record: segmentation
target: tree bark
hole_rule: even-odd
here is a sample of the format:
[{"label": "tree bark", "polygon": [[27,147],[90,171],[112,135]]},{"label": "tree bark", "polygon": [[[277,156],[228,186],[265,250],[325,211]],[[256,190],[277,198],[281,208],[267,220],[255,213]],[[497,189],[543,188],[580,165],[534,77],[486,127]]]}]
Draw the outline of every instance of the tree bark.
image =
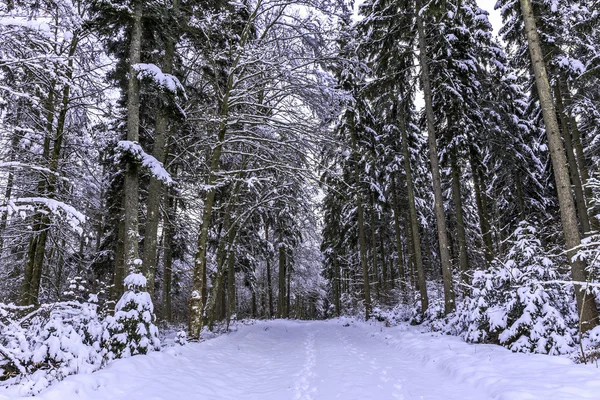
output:
[{"label": "tree bark", "polygon": [[[401,121],[401,126],[402,144],[408,196],[409,220],[408,224],[410,229],[410,237],[412,244],[414,266],[417,274],[417,286],[420,294],[421,302],[421,312],[425,313],[428,308],[429,303],[427,289],[425,274],[422,256],[421,242],[420,240],[414,190],[408,141],[408,137],[402,118]],[[411,271],[411,281],[413,278],[415,272]]]},{"label": "tree bark", "polygon": [[[143,262],[143,273],[147,278],[147,289],[150,295],[154,297],[154,291],[155,279],[157,264],[157,236],[163,187],[162,181],[153,175],[151,175],[148,190],[147,219],[145,228]],[[156,122],[153,152],[152,155],[159,162],[164,164],[166,157],[166,144],[168,141],[169,132],[168,125],[170,120],[168,111],[162,106],[158,111]],[[163,61],[162,71],[167,74],[173,74],[173,63],[175,51],[175,42],[177,33],[175,32],[165,38],[165,53]],[[173,0],[172,6],[170,10],[173,20],[177,19],[179,15],[179,0]]]},{"label": "tree bark", "polygon": [[[572,113],[572,99],[568,84],[563,76],[559,76],[560,87],[566,109],[565,112],[567,116],[572,137],[581,179],[588,205],[593,204],[593,194],[591,188],[587,184],[589,180],[589,173],[579,130],[577,122]],[[600,222],[596,216],[590,216],[589,213],[591,229],[595,231],[600,230]]]},{"label": "tree bark", "polygon": [[380,285],[380,280],[378,264],[377,249],[376,231],[375,220],[375,208],[374,206],[375,202],[374,195],[372,192],[371,197],[371,248],[371,255],[373,270],[374,280],[373,278],[376,299],[379,301],[381,300]]},{"label": "tree bark", "polygon": [[173,264],[173,236],[175,232],[174,226],[177,209],[177,202],[172,193],[168,193],[168,203],[167,217],[164,224],[165,234],[164,250],[163,295],[163,316],[168,321],[172,321],[172,286]]},{"label": "tree bark", "polygon": [[[139,168],[137,161],[128,156],[124,179],[124,198],[123,205],[125,226],[123,239],[124,247],[124,265],[116,267],[122,269],[125,275],[130,272],[139,271],[141,267],[141,261],[139,257],[139,248],[138,212],[139,200]],[[139,143],[140,103],[140,83],[134,66],[140,63],[141,55],[143,0],[135,0],[133,4],[133,11],[131,31],[131,38],[129,52],[129,78],[127,96],[127,141]]]},{"label": "tree bark", "polygon": [[365,315],[366,320],[370,319],[371,309],[371,305],[370,284],[368,267],[367,263],[366,246],[366,239],[364,217],[364,213],[362,201],[362,196],[360,188],[359,156],[358,151],[357,137],[355,123],[354,119],[356,114],[352,111],[348,111],[346,117],[349,124],[351,139],[354,175],[355,191],[357,205],[359,236],[359,248],[360,260],[362,268]]},{"label": "tree bark", "polygon": [[[269,318],[273,318],[274,307],[273,304],[273,294],[271,273],[270,256],[270,252],[268,252],[266,259],[267,286],[268,297],[269,311]],[[270,245],[269,238],[269,227],[268,222],[265,222],[265,238],[267,245]]]},{"label": "tree bark", "polygon": [[[400,287],[401,291],[405,291],[405,278],[406,274],[405,272],[404,257],[401,240],[400,224],[399,211],[399,205],[396,186],[395,181],[395,177],[392,173],[391,180],[391,185],[393,205],[393,212],[395,237],[395,241],[398,261],[398,266],[400,278]],[[392,289],[394,284],[394,279],[392,275]],[[406,176],[410,175],[410,171],[408,171]],[[410,169],[410,161],[408,166]],[[405,172],[406,170],[406,162],[405,164]],[[391,268],[392,272],[394,270]]]},{"label": "tree bark", "polygon": [[279,269],[278,276],[278,306],[277,308],[278,318],[285,318],[286,289],[286,252],[284,244],[281,241],[279,244]]},{"label": "tree bark", "polygon": [[[11,169],[7,178],[6,188],[4,195],[4,201],[1,205],[7,205],[11,199],[14,182],[14,174]],[[4,232],[7,226],[8,216],[8,212],[3,212],[0,218],[0,258],[1,258],[4,246]],[[8,159],[9,163],[15,161],[16,151],[19,141],[19,136],[15,133],[12,138],[11,143],[11,148],[10,155]],[[17,121],[19,118],[19,113],[17,113]]]},{"label": "tree bark", "polygon": [[115,247],[115,268],[113,276],[113,287],[111,293],[111,300],[117,302],[124,292],[125,264],[125,251],[124,247],[125,225],[124,221],[120,220],[117,225],[117,239]]},{"label": "tree bark", "polygon": [[526,220],[526,215],[524,197],[522,183],[519,175],[515,173],[514,176],[515,181],[516,185],[517,197],[517,201],[519,209],[519,212],[521,220]]},{"label": "tree bark", "polygon": [[427,56],[427,52],[425,32],[422,15],[422,4],[421,0],[417,0],[417,24],[419,40],[419,55],[421,70],[421,78],[423,86],[428,134],[428,143],[435,202],[434,204],[437,226],[437,232],[439,247],[444,289],[444,297],[445,313],[448,314],[455,310],[455,299],[447,233],[439,164],[439,159],[437,151],[435,120],[432,101],[432,93]]},{"label": "tree bark", "polygon": [[560,85],[557,81],[555,89],[556,105],[560,123],[568,164],[568,168],[575,195],[575,202],[577,213],[582,230],[584,236],[588,234],[591,230],[584,191],[573,147],[572,139],[568,120],[563,103],[563,97],[560,89]]},{"label": "tree bark", "polygon": [[291,260],[291,257],[287,257],[286,260],[287,265],[286,266],[287,287],[286,292],[286,301],[285,314],[285,318],[289,318],[290,313],[291,297],[291,275],[292,271],[291,264],[289,260]]},{"label": "tree bark", "polygon": [[379,237],[379,242],[381,263],[382,289],[385,295],[388,289],[388,270],[386,260],[384,238],[382,231],[381,225],[380,224]]},{"label": "tree bark", "polygon": [[333,284],[334,296],[336,315],[339,317],[341,313],[341,288],[340,275],[339,262],[337,254],[334,254],[333,260],[334,262],[334,280]]},{"label": "tree bark", "polygon": [[229,323],[232,318],[236,313],[236,302],[235,279],[235,249],[231,248],[228,259],[227,292],[227,298],[228,302],[227,307],[227,327],[229,327]]},{"label": "tree bark", "polygon": [[[521,9],[533,68],[535,76],[535,80],[542,110],[554,173],[558,195],[561,214],[561,218],[573,282],[587,282],[586,263],[580,259],[574,259],[576,252],[575,248],[580,245],[580,240],[575,209],[570,189],[569,174],[564,149],[561,141],[560,132],[553,101],[534,15],[530,0],[520,0]],[[580,321],[581,331],[585,332],[598,325],[598,314],[595,301],[593,296],[586,296],[585,287],[578,283],[575,290]]]},{"label": "tree bark", "polygon": [[480,229],[482,239],[484,246],[485,259],[489,263],[493,262],[494,256],[493,243],[492,239],[487,207],[487,203],[485,200],[485,190],[481,176],[479,166],[476,159],[475,150],[471,147],[470,149],[469,160],[471,168],[473,182]]},{"label": "tree bark", "polygon": [[[467,250],[466,235],[464,223],[463,208],[460,184],[460,166],[459,168],[456,154],[452,154],[452,161],[453,199],[456,210],[457,233],[457,237],[459,253],[459,263],[461,275],[461,280],[464,285],[469,283],[468,274],[469,266]],[[466,289],[466,285],[465,287],[462,289]]]}]

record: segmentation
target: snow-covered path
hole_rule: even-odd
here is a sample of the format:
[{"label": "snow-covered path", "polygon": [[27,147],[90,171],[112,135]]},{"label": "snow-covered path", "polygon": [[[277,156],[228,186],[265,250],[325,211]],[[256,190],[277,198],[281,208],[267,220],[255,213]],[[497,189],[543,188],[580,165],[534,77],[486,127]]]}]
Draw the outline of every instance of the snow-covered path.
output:
[{"label": "snow-covered path", "polygon": [[93,399],[153,400],[166,399],[180,400],[203,399],[211,400],[358,399],[363,400],[406,399],[482,400],[491,399],[513,400],[530,399],[600,399],[600,372],[595,368],[574,365],[562,358],[514,354],[496,346],[468,345],[455,338],[424,334],[405,328],[387,328],[343,320],[312,322],[272,321],[242,327],[236,332],[201,343],[172,348],[165,351],[118,361],[98,373],[70,377],[39,394],[40,398],[50,400]]}]

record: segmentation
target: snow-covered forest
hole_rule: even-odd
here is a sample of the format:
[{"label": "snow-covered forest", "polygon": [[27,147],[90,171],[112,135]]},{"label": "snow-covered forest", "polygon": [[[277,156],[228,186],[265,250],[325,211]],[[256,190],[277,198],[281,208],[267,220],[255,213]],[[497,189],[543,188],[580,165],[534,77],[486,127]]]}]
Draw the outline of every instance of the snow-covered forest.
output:
[{"label": "snow-covered forest", "polygon": [[[596,363],[600,351],[600,3],[581,0],[369,0],[359,2],[335,0],[0,0],[0,387],[17,387],[20,395],[33,395],[72,374],[92,373],[120,359],[211,338],[254,320],[355,318],[385,327],[409,324],[468,342],[500,345],[513,352],[566,356],[578,363]],[[492,28],[489,11],[501,14],[501,22]]]}]

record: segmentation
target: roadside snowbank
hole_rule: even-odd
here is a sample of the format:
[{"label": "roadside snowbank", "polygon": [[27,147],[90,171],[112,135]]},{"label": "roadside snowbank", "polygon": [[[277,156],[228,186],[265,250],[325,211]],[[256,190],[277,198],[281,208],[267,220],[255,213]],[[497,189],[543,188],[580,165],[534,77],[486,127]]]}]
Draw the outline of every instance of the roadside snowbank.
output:
[{"label": "roadside snowbank", "polygon": [[496,345],[472,344],[465,343],[460,337],[448,336],[433,332],[423,332],[417,327],[404,325],[386,329],[374,335],[379,339],[383,340],[394,346],[397,352],[415,360],[415,365],[432,366],[454,380],[463,384],[483,389],[495,400],[555,400],[600,399],[600,370],[596,366],[576,364],[566,357],[521,353],[514,353],[507,349]]}]

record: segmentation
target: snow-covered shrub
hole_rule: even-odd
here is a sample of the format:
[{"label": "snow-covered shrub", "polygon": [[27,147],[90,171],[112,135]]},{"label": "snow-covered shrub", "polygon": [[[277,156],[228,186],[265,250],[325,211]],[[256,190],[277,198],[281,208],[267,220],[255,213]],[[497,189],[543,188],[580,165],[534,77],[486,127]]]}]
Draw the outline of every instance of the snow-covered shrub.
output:
[{"label": "snow-covered shrub", "polygon": [[145,354],[150,351],[160,349],[160,344],[157,327],[152,323],[155,319],[153,305],[149,293],[144,290],[146,286],[146,279],[143,275],[134,273],[125,278],[124,283],[128,290],[123,295],[115,307],[115,314],[106,318],[107,328],[105,333],[106,343],[109,352],[108,359],[128,357],[138,354]]},{"label": "snow-covered shrub", "polygon": [[557,280],[558,267],[542,246],[538,238],[536,229],[524,220],[510,238],[511,246],[503,262],[495,262],[487,271],[478,271],[474,273],[472,294],[458,305],[456,314],[449,320],[448,329],[454,333],[461,333],[468,342],[489,342],[501,344],[516,352],[532,352],[550,354],[564,354],[573,351],[575,341],[573,336],[575,332],[568,317],[572,312],[573,296],[564,285],[551,282]]},{"label": "snow-covered shrub", "polygon": [[396,326],[404,322],[409,321],[411,314],[411,308],[409,305],[402,303],[398,303],[393,307],[389,307],[385,308],[381,307],[374,307],[372,314],[372,318],[378,321],[384,322],[388,326]]},{"label": "snow-covered shrub", "polygon": [[579,349],[580,351],[574,355],[573,359],[579,363],[590,363],[598,365],[598,361],[600,360],[600,326],[595,327],[595,328],[583,335],[582,340],[581,346]]},{"label": "snow-covered shrub", "polygon": [[187,334],[184,330],[177,332],[176,337],[174,341],[178,344],[182,346],[187,344]]},{"label": "snow-covered shrub", "polygon": [[23,380],[23,394],[35,394],[56,380],[60,380],[69,375],[81,372],[92,372],[102,367],[104,361],[105,349],[101,346],[103,330],[102,322],[97,314],[96,305],[92,303],[71,301],[41,305],[38,309],[0,304],[0,378],[6,386]]},{"label": "snow-covered shrub", "polygon": [[419,291],[415,291],[413,298],[414,298],[410,312],[409,319],[409,323],[412,325],[428,324],[434,330],[441,330],[436,326],[439,324],[443,324],[445,309],[444,311],[443,287],[440,283],[428,282],[428,288],[429,304],[427,310],[423,314],[421,304],[421,296]]}]

